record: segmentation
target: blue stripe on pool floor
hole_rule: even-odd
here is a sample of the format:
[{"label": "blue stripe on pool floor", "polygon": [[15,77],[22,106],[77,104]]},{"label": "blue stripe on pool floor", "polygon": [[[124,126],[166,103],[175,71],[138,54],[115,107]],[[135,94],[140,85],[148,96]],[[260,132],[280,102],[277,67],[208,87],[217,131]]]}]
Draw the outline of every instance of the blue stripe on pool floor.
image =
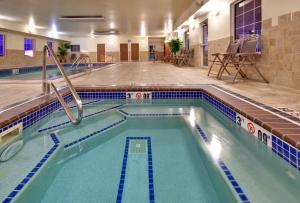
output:
[{"label": "blue stripe on pool floor", "polygon": [[154,191],[153,169],[152,154],[151,142],[151,138],[149,137],[126,137],[126,141],[125,146],[123,159],[121,172],[120,179],[117,196],[116,203],[121,203],[122,201],[123,194],[125,181],[126,172],[128,156],[129,144],[130,140],[137,140],[141,139],[143,140],[147,140],[147,144],[148,152],[147,151],[148,159],[148,181],[149,197],[149,201],[150,203],[154,203],[155,202]]},{"label": "blue stripe on pool floor", "polygon": [[[225,176],[230,183],[232,187],[233,188],[237,195],[243,203],[250,203],[249,199],[248,198],[240,186],[237,181],[232,174],[229,169],[225,164],[222,159],[218,158],[217,161],[217,163],[220,169],[224,172]],[[206,136],[204,132],[198,124],[196,124],[196,128],[198,133],[199,133],[201,139],[207,144],[209,144],[208,138]]]}]

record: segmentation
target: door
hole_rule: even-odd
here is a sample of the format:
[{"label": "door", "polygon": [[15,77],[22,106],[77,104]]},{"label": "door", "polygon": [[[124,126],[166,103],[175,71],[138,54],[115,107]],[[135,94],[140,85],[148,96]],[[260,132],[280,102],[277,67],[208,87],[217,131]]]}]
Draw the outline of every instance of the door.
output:
[{"label": "door", "polygon": [[132,43],[131,46],[131,60],[134,61],[139,61],[139,44],[137,43]]},{"label": "door", "polygon": [[203,39],[203,66],[208,66],[208,20],[207,20],[202,23]]},{"label": "door", "polygon": [[105,62],[105,44],[97,44],[97,61],[100,62]]},{"label": "door", "polygon": [[120,60],[123,61],[128,61],[128,44],[120,44]]}]

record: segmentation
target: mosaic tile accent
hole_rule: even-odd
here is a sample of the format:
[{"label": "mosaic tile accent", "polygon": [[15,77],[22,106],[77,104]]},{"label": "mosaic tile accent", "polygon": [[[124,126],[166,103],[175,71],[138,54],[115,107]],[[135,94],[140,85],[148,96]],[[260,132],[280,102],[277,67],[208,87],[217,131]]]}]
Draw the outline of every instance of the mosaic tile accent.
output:
[{"label": "mosaic tile accent", "polygon": [[[248,203],[250,202],[248,198],[239,185],[237,181],[234,177],[232,173],[231,173],[229,169],[222,160],[223,159],[218,158],[217,161],[217,163],[219,167],[222,171],[227,179],[230,183],[232,187],[240,199],[243,203]],[[203,140],[207,146],[209,143],[209,141],[207,137],[201,128],[198,124],[196,124],[196,128],[198,133],[200,136],[201,140]]]},{"label": "mosaic tile accent", "polygon": [[272,136],[272,151],[280,157],[286,161],[299,170],[300,170],[300,151],[279,138],[273,135]]},{"label": "mosaic tile accent", "polygon": [[[96,113],[89,114],[85,116],[83,116],[83,118],[87,118],[93,116],[104,113],[105,112],[118,108],[124,105],[119,105],[109,108],[99,111],[95,112]],[[71,121],[65,121],[67,122],[63,122],[52,126],[49,126],[49,127],[38,130],[38,132],[42,132],[54,129],[55,128],[63,126],[71,123]]]},{"label": "mosaic tile accent", "polygon": [[200,91],[169,91],[171,92],[164,91],[161,91],[157,92],[152,92],[152,99],[189,99],[187,98],[201,99],[202,97],[202,92]]},{"label": "mosaic tile accent", "polygon": [[151,138],[149,137],[126,137],[126,141],[123,159],[122,166],[121,174],[120,179],[118,190],[116,203],[120,203],[122,202],[122,198],[125,181],[126,171],[128,155],[129,147],[130,140],[147,140],[148,158],[148,176],[149,196],[149,201],[150,203],[154,203],[155,201],[154,194],[154,190],[153,171],[152,153],[151,142]]},{"label": "mosaic tile accent", "polygon": [[30,181],[45,164],[53,154],[59,146],[60,142],[56,135],[54,133],[50,134],[50,135],[54,145],[52,147],[42,158],[36,165],[27,175],[15,188],[8,196],[3,202],[4,203],[8,203],[12,201],[16,196],[24,187],[25,185],[29,184]]},{"label": "mosaic tile accent", "polygon": [[188,113],[170,113],[158,114],[154,113],[142,114],[131,114],[121,109],[118,110],[118,111],[125,115],[129,117],[166,117],[181,116],[186,116],[190,114]]},{"label": "mosaic tile accent", "polygon": [[216,109],[232,121],[235,122],[236,122],[236,112],[227,106],[225,105],[221,102],[217,100],[205,93],[203,93],[203,101],[207,102],[210,105],[214,108]]},{"label": "mosaic tile accent", "polygon": [[126,117],[123,117],[125,118],[112,124],[108,126],[98,130],[83,137],[79,139],[65,145],[64,144],[64,149],[67,149],[73,146],[74,145],[82,142],[89,138],[93,137],[101,133],[118,125],[126,121]]},{"label": "mosaic tile accent", "polygon": [[142,153],[146,153],[147,149],[146,151],[147,147],[146,149],[146,144],[145,140],[141,140],[135,139],[137,140],[131,140],[130,143],[130,153],[138,153],[138,154]]}]

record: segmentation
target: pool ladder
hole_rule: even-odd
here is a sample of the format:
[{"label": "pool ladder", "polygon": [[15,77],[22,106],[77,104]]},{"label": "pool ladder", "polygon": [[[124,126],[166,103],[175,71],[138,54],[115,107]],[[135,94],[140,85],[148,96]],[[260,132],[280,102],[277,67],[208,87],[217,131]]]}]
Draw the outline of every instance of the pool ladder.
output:
[{"label": "pool ladder", "polygon": [[[49,95],[50,93],[50,86],[52,87],[58,99],[72,124],[76,125],[80,123],[82,119],[83,113],[83,107],[82,102],[80,98],[70,80],[66,74],[63,68],[63,67],[59,61],[52,48],[47,45],[45,45],[43,51],[43,61],[42,78],[43,94],[45,95]],[[54,60],[54,61],[63,77],[75,101],[77,107],[78,113],[77,117],[75,118],[70,108],[66,103],[64,99],[57,89],[53,82],[48,82],[47,80],[46,65],[46,61],[47,51],[49,51],[51,56]]]},{"label": "pool ladder", "polygon": [[92,65],[90,57],[87,55],[81,55],[83,56],[79,56],[73,63],[71,67],[74,68],[75,66],[75,70],[77,69],[79,65],[84,63],[88,65],[87,66],[91,72],[91,69],[92,71],[91,66]]}]

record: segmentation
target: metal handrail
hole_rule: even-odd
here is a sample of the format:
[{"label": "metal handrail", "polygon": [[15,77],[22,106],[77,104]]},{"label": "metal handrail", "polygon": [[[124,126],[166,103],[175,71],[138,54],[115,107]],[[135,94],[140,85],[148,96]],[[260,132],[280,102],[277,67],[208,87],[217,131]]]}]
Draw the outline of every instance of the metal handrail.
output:
[{"label": "metal handrail", "polygon": [[[88,68],[90,63],[91,64],[92,64],[91,61],[90,57],[88,56],[81,56],[81,58],[78,62],[75,68],[76,70],[80,64],[81,64],[84,60],[87,65]],[[91,72],[91,67],[90,70]]]},{"label": "metal handrail", "polygon": [[46,65],[46,61],[47,49],[49,52],[53,59],[66,82],[68,87],[70,90],[73,97],[74,97],[78,112],[77,118],[75,118],[71,110],[64,100],[62,96],[59,93],[56,87],[53,82],[49,82],[52,87],[58,99],[66,113],[72,124],[76,125],[80,123],[82,119],[83,113],[83,107],[82,102],[79,96],[73,86],[71,82],[65,72],[62,66],[54,52],[52,48],[47,45],[45,45],[43,51],[43,62],[42,77],[43,91],[44,95],[48,95],[50,92],[50,87],[48,82],[47,81]]}]

